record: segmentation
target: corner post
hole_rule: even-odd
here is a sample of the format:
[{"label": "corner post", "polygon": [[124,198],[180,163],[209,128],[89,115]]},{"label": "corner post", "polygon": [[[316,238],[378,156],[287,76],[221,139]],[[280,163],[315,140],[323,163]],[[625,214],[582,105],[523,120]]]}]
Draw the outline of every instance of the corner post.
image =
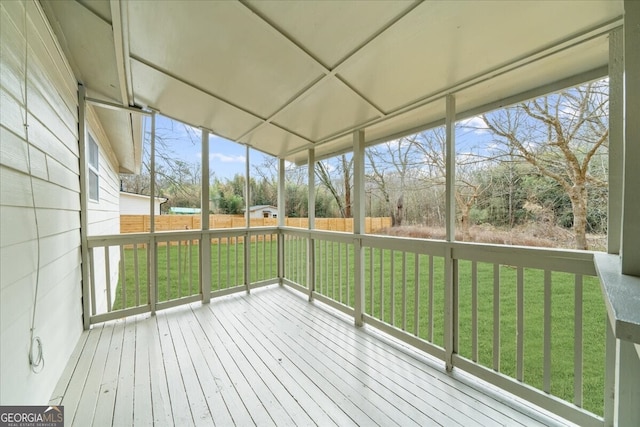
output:
[{"label": "corner post", "polygon": [[[458,264],[453,255],[453,245],[448,245],[444,260],[445,276],[444,341],[446,370],[450,372],[453,368],[453,354],[457,353],[458,339],[458,303],[457,286]],[[446,240],[451,243],[455,242],[455,229],[456,215],[455,192],[455,97],[449,93],[446,97],[446,117],[445,121],[446,145],[446,157],[445,161],[446,177]]]},{"label": "corner post", "polygon": [[[308,150],[308,230],[315,230],[315,150],[312,148]],[[309,301],[313,301],[313,295],[315,291],[315,240],[310,236],[307,240],[307,274],[308,296]]]},{"label": "corner post", "polygon": [[624,73],[625,77],[624,86],[624,111],[627,118],[624,122],[623,187],[622,221],[621,265],[622,274],[640,276],[640,223],[637,218],[640,211],[640,199],[637,195],[637,186],[640,181],[640,170],[637,165],[640,158],[640,106],[639,100],[640,94],[640,48],[640,2],[632,0],[624,0]]},{"label": "corner post", "polygon": [[211,294],[211,240],[208,231],[210,228],[210,219],[209,204],[210,196],[209,192],[210,186],[209,178],[210,176],[209,153],[209,131],[203,128],[201,130],[202,135],[201,146],[202,171],[201,175],[201,237],[200,241],[201,269],[201,281],[202,303],[205,304],[210,302]]},{"label": "corner post", "polygon": [[609,190],[607,236],[607,252],[611,254],[619,254],[621,243],[621,228],[622,210],[624,130],[624,66],[623,31],[620,27],[610,32],[609,41],[609,164]]},{"label": "corner post", "polygon": [[278,268],[277,272],[280,285],[283,285],[283,280],[285,277],[285,239],[281,228],[285,226],[285,214],[286,210],[285,203],[285,160],[279,157],[278,162],[278,194],[277,192],[278,222],[277,258],[278,262],[277,267]]},{"label": "corner post", "polygon": [[364,250],[362,244],[362,236],[365,232],[365,194],[364,190],[365,182],[364,160],[365,154],[365,138],[363,130],[358,130],[353,133],[354,177],[354,194],[355,192],[353,211],[354,219],[354,224],[353,228],[354,236],[354,307],[355,326],[362,326],[364,323],[365,295],[364,287],[365,267],[365,263]]},{"label": "corner post", "polygon": [[90,327],[90,320],[91,312],[90,301],[93,284],[90,280],[90,269],[88,241],[88,203],[87,196],[88,192],[86,150],[86,89],[82,84],[78,84],[78,133],[79,155],[80,193],[80,227],[81,245],[82,275],[82,293],[83,315],[83,328],[87,331]]}]

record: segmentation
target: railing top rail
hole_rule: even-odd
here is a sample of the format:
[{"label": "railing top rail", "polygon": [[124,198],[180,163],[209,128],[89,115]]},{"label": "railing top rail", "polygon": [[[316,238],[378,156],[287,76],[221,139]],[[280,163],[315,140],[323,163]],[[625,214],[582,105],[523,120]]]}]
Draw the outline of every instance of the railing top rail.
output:
[{"label": "railing top rail", "polygon": [[285,234],[308,238],[312,238],[331,241],[351,242],[355,239],[361,239],[363,246],[375,248],[386,249],[436,256],[445,256],[447,251],[451,251],[452,258],[457,259],[500,264],[562,272],[595,276],[596,272],[594,265],[594,252],[565,249],[545,248],[462,242],[450,242],[406,237],[375,235],[356,235],[349,233],[320,230],[306,230],[287,227],[280,230]]}]

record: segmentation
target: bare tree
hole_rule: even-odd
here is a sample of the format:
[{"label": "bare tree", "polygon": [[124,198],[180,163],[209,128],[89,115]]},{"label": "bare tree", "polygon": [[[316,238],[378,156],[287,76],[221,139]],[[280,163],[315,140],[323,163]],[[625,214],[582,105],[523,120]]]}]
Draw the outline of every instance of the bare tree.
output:
[{"label": "bare tree", "polygon": [[[319,161],[316,163],[315,174],[318,179],[320,184],[328,190],[334,199],[338,207],[340,214],[343,218],[352,218],[352,208],[351,191],[353,172],[353,156],[349,157],[344,154],[339,157],[338,162],[332,162],[328,160]],[[333,178],[340,175],[339,179]]]},{"label": "bare tree", "polygon": [[[407,183],[413,169],[420,166],[419,154],[414,147],[414,141],[410,138],[403,138],[386,142],[377,146],[368,148],[365,152],[368,160],[367,169],[367,178],[373,182],[380,193],[384,203],[390,214],[393,226],[400,226],[406,214],[409,203],[405,203],[405,193],[410,190]],[[416,183],[412,182],[410,188],[415,191]]]},{"label": "bare tree", "polygon": [[606,81],[598,81],[526,102],[482,116],[483,121],[496,138],[496,142],[514,148],[517,155],[535,167],[539,173],[552,179],[559,184],[570,198],[573,214],[573,228],[576,249],[588,249],[586,236],[588,191],[591,186],[607,186],[604,181],[593,176],[590,172],[590,163],[599,150],[605,150],[608,144],[608,106],[607,85]]}]

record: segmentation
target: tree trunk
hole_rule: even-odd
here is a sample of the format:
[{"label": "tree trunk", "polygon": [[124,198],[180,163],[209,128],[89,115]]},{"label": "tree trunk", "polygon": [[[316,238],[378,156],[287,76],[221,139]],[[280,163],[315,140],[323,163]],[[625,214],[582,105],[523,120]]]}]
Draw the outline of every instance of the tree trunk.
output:
[{"label": "tree trunk", "polygon": [[352,162],[348,162],[346,157],[347,156],[343,154],[341,158],[343,171],[343,176],[345,193],[345,218],[352,218],[352,212],[351,189],[351,170]]},{"label": "tree trunk", "polygon": [[461,227],[462,231],[463,241],[471,241],[470,228],[470,205],[464,204],[461,207]]},{"label": "tree trunk", "polygon": [[583,250],[587,250],[588,246],[586,237],[587,219],[587,192],[585,186],[579,185],[581,186],[574,186],[569,194],[572,205],[573,215],[573,230],[574,232],[576,249]]}]

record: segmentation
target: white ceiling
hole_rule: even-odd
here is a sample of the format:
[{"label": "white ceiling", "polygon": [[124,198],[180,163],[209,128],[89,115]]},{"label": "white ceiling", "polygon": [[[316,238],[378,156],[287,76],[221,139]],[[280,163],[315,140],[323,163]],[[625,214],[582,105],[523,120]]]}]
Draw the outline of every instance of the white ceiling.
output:
[{"label": "white ceiling", "polygon": [[64,42],[78,76],[96,96],[126,104],[153,108],[161,113],[288,160],[305,162],[307,149],[314,147],[318,158],[350,149],[352,131],[364,128],[366,142],[380,141],[439,122],[444,118],[444,95],[454,93],[460,117],[531,95],[538,88],[573,84],[605,74],[608,61],[607,32],[621,24],[622,0],[518,1],[247,1],[163,1],[85,0],[49,3],[44,8]]}]

